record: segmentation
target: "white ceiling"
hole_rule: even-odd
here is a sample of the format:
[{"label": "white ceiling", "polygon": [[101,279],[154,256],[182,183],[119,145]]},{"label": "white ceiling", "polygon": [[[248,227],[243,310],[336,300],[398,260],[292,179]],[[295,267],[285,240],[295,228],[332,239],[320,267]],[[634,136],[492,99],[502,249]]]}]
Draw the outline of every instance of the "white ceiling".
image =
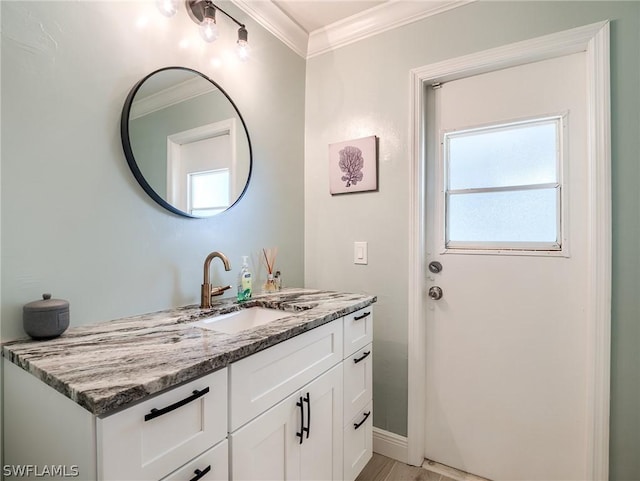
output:
[{"label": "white ceiling", "polygon": [[321,0],[273,0],[276,6],[282,10],[285,14],[301,27],[309,34],[314,31],[325,27],[339,21],[384,3],[388,3],[388,0],[367,1],[361,0],[357,1]]}]

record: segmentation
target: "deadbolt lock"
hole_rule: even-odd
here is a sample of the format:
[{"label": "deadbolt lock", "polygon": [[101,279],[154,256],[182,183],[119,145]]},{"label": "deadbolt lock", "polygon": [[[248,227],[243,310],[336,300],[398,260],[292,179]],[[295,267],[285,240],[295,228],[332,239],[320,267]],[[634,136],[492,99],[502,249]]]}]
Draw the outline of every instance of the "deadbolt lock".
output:
[{"label": "deadbolt lock", "polygon": [[442,265],[440,262],[436,261],[433,261],[429,263],[428,268],[430,272],[434,273],[438,273],[442,271]]}]

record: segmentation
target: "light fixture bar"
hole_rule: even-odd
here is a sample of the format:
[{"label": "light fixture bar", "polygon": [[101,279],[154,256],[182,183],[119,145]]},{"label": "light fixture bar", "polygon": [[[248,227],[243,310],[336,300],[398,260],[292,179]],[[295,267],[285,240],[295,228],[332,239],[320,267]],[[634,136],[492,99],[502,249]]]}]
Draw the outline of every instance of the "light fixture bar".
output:
[{"label": "light fixture bar", "polygon": [[185,2],[188,14],[195,23],[199,24],[203,21],[205,8],[208,6],[211,6],[222,13],[234,22],[241,28],[245,28],[245,24],[242,23],[237,20],[231,15],[221,8],[216,5],[210,0],[186,0]]},{"label": "light fixture bar", "polygon": [[239,27],[244,28],[245,28],[245,25],[240,22],[224,10],[217,6],[211,2],[217,10],[224,14],[225,15],[239,26]]}]

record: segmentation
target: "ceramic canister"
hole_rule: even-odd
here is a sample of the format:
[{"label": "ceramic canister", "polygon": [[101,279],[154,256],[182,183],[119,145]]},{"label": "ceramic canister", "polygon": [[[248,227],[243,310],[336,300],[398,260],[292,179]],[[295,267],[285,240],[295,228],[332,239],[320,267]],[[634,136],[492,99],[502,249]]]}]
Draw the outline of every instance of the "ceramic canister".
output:
[{"label": "ceramic canister", "polygon": [[56,337],[60,335],[66,330],[69,325],[69,301],[58,299],[51,299],[51,294],[45,293],[42,300],[31,302],[23,306],[23,326],[26,333],[31,337],[35,339],[47,339]]}]

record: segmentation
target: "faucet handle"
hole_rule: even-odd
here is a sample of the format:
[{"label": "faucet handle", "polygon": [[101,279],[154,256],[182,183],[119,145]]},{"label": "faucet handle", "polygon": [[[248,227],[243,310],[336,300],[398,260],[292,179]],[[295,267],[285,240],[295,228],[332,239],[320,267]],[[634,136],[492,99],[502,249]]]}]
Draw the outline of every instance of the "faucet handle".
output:
[{"label": "faucet handle", "polygon": [[227,286],[219,286],[213,287],[212,286],[210,295],[213,296],[215,296],[222,295],[224,291],[231,288],[231,286],[229,285]]}]

